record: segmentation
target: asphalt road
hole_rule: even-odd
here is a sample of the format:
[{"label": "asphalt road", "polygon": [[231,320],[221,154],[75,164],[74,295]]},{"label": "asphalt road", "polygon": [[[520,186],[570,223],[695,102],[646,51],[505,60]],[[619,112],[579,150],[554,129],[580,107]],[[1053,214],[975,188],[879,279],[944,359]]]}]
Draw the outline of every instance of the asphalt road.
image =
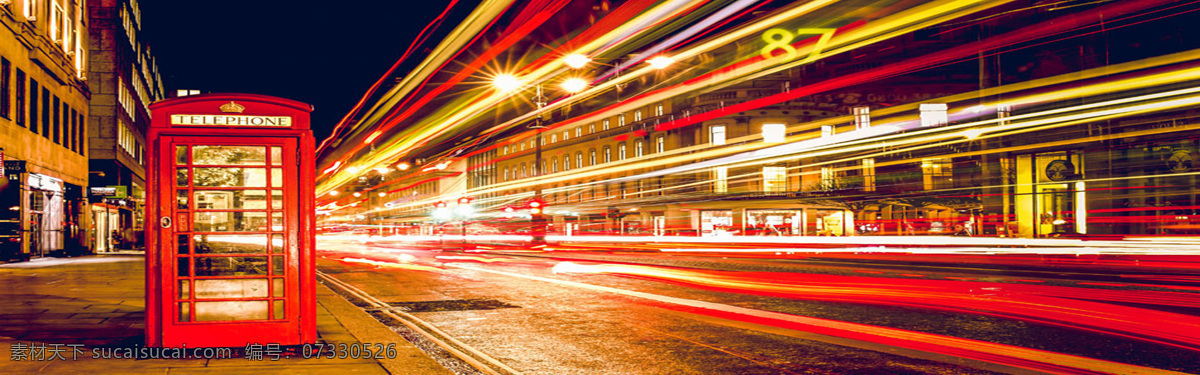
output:
[{"label": "asphalt road", "polygon": [[1003,266],[957,263],[943,259],[915,262],[867,257],[778,256],[605,251],[534,251],[500,248],[473,252],[445,251],[395,243],[322,240],[318,268],[326,274],[434,326],[455,339],[521,373],[552,374],[944,374],[1007,373],[1123,373],[1200,372],[1200,288],[1186,271],[1167,274],[1160,269],[1132,269],[1127,275],[1110,269],[1021,267],[1006,260]]}]

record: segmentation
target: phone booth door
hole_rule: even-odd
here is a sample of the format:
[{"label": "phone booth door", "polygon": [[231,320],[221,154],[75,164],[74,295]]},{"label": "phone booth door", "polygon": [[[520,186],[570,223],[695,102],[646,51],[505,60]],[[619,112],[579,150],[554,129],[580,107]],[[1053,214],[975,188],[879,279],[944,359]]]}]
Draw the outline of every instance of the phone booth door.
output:
[{"label": "phone booth door", "polygon": [[300,344],[298,237],[299,213],[297,207],[297,138],[172,136],[163,136],[159,145],[162,158],[160,176],[175,176],[158,180],[160,216],[158,224],[163,268],[161,301],[163,346],[232,346],[230,338],[246,342]]}]

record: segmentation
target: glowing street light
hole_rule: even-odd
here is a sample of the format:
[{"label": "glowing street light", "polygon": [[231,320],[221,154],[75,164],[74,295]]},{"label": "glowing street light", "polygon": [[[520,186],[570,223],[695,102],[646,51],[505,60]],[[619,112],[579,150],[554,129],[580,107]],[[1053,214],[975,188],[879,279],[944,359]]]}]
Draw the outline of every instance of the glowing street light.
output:
[{"label": "glowing street light", "polygon": [[510,74],[500,74],[493,79],[493,86],[502,92],[511,92],[520,88],[522,84],[518,78]]},{"label": "glowing street light", "polygon": [[588,82],[581,78],[570,78],[562,83],[562,88],[567,91],[571,93],[577,93],[583,90],[588,87]]},{"label": "glowing street light", "polygon": [[385,175],[390,172],[390,169],[386,167],[379,167],[381,168],[376,168],[375,171],[381,175]]},{"label": "glowing street light", "polygon": [[411,168],[411,165],[406,162],[402,162],[395,166],[398,170],[403,171],[407,170]]},{"label": "glowing street light", "polygon": [[588,57],[582,54],[578,53],[572,53],[574,54],[567,55],[564,59],[564,63],[570,67],[576,69],[581,68],[591,61]]},{"label": "glowing street light", "polygon": [[669,57],[660,55],[653,58],[647,61],[653,68],[658,69],[662,69],[674,63],[674,59]]},{"label": "glowing street light", "polygon": [[359,192],[354,192],[352,195],[355,197],[361,197],[362,194]]},{"label": "glowing street light", "polygon": [[347,171],[352,174],[356,174],[360,171],[360,167],[355,166],[351,166],[347,168]]},{"label": "glowing street light", "polygon": [[385,192],[379,192],[378,195],[380,197],[384,197],[388,194]]},{"label": "glowing street light", "polygon": [[328,193],[331,196],[335,197],[339,195],[339,192],[337,190],[333,190]]}]

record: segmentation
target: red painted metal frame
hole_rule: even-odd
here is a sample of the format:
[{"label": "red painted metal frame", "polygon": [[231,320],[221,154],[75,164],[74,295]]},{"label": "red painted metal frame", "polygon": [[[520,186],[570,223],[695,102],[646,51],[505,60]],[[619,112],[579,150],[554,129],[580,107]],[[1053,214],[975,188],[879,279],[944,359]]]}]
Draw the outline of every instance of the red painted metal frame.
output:
[{"label": "red painted metal frame", "polygon": [[[311,105],[282,98],[251,94],[203,94],[159,101],[151,105],[152,120],[147,139],[146,257],[146,346],[241,347],[249,343],[294,345],[316,342],[315,257],[314,157],[315,141],[309,128]],[[189,322],[188,326],[200,328],[182,330],[174,323],[173,308],[168,308],[176,298],[174,286],[164,288],[164,283],[172,280],[176,264],[163,262],[171,257],[175,238],[164,238],[158,218],[164,213],[171,213],[175,203],[174,188],[173,148],[168,147],[171,139],[185,140],[190,137],[210,139],[222,137],[233,143],[245,143],[267,138],[291,138],[296,140],[298,163],[296,174],[297,181],[284,181],[284,189],[294,186],[295,205],[284,210],[294,209],[297,225],[288,229],[287,237],[296,239],[290,244],[297,247],[295,262],[289,260],[286,285],[298,283],[299,295],[287,294],[285,300],[298,299],[299,313],[284,320],[287,331],[281,331],[279,323],[256,322]],[[210,115],[231,115],[236,113],[222,113],[219,107],[232,101],[245,108],[239,115],[274,116],[292,116],[292,127],[210,126],[183,126],[170,124],[171,114]],[[297,306],[288,300],[287,305]]]}]

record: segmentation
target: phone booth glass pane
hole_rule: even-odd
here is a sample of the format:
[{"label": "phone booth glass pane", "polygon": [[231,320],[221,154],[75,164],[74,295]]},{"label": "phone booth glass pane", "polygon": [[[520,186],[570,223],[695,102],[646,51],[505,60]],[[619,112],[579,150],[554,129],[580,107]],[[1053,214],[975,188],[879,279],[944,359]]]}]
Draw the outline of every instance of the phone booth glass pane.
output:
[{"label": "phone booth glass pane", "polygon": [[295,170],[285,171],[284,149],[294,149],[295,144],[282,140],[269,144],[252,145],[193,142],[193,138],[174,145],[175,192],[170,194],[176,201],[169,217],[178,218],[173,228],[176,240],[177,275],[176,314],[172,314],[176,323],[203,322],[285,320],[289,318],[286,301],[289,273],[287,265],[297,256],[284,250],[291,248],[286,231],[294,220],[284,209],[290,192],[282,189],[285,176],[295,174]]}]

